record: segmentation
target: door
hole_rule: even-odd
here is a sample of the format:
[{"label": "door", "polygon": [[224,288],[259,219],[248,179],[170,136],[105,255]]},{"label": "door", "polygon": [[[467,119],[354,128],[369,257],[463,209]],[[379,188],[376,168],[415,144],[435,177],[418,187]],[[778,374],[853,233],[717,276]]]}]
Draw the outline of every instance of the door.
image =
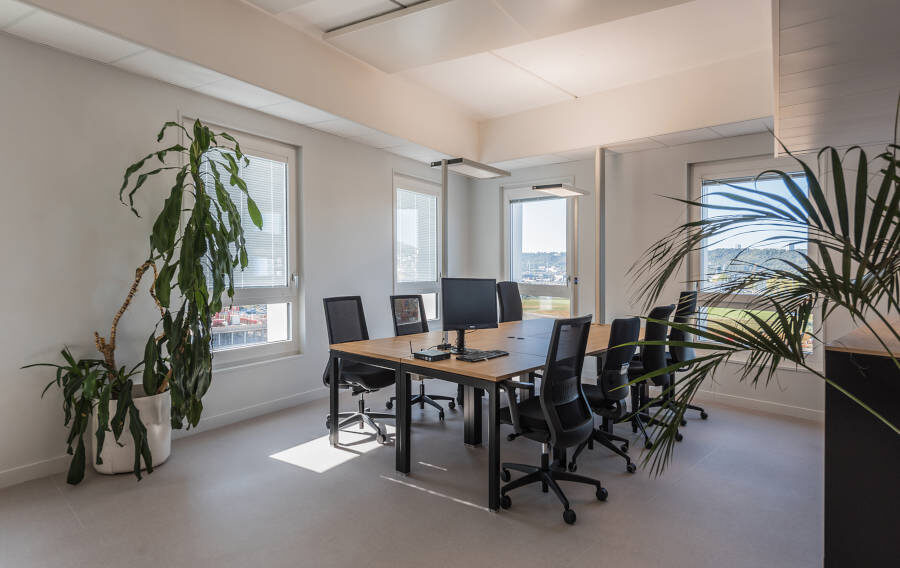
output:
[{"label": "door", "polygon": [[504,189],[505,215],[505,252],[504,259],[506,278],[518,282],[523,304],[524,319],[569,317],[577,312],[575,288],[577,281],[576,253],[574,243],[574,229],[576,225],[577,203],[576,199],[548,196],[529,188]]}]

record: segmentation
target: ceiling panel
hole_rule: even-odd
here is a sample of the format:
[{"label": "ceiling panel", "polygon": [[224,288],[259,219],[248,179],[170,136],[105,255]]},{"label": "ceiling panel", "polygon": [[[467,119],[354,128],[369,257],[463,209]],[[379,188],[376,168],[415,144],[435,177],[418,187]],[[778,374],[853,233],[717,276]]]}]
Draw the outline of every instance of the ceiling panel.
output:
[{"label": "ceiling panel", "polygon": [[767,124],[765,119],[752,119],[750,120],[718,125],[709,128],[723,137],[739,136],[763,132],[767,132]]},{"label": "ceiling panel", "polygon": [[334,115],[302,103],[291,100],[289,101],[263,106],[258,109],[263,112],[302,124],[310,124],[333,120],[339,118]]},{"label": "ceiling panel", "polygon": [[624,153],[647,150],[666,147],[665,145],[655,140],[647,138],[628,141],[607,146],[607,150],[617,153]]},{"label": "ceiling panel", "polygon": [[381,132],[375,130],[375,132],[361,136],[351,137],[351,140],[380,149],[401,146],[409,142],[404,139]]},{"label": "ceiling panel", "polygon": [[329,133],[344,137],[359,137],[373,134],[378,132],[376,130],[349,120],[341,118],[315,123],[314,128]]},{"label": "ceiling panel", "polygon": [[407,142],[400,146],[395,146],[388,149],[389,152],[424,163],[430,163],[434,161],[438,161],[444,159],[450,159],[451,156],[417,144]]},{"label": "ceiling panel", "polygon": [[149,49],[113,62],[115,66],[134,73],[153,78],[172,84],[189,89],[225,79],[225,75],[180,59]]},{"label": "ceiling panel", "polygon": [[[276,14],[297,8],[305,4],[312,3],[314,0],[243,0],[246,2],[254,5],[272,14]],[[339,4],[342,0],[332,0],[332,4]]]},{"label": "ceiling panel", "polygon": [[418,68],[401,73],[405,77],[450,97],[471,110],[480,118],[491,118],[572,99],[569,95],[525,71],[516,67],[489,53],[484,53]]},{"label": "ceiling panel", "polygon": [[17,1],[15,0],[0,0],[0,29],[1,29],[35,10],[35,8]]},{"label": "ceiling panel", "polygon": [[145,49],[138,45],[44,11],[35,11],[5,28],[4,31],[34,42],[40,43],[90,59],[107,63],[123,58]]},{"label": "ceiling panel", "polygon": [[717,132],[709,128],[697,129],[677,132],[663,135],[653,136],[652,139],[667,146],[671,146],[699,142],[718,138],[722,137]]},{"label": "ceiling panel", "polygon": [[581,96],[622,86],[766,49],[771,48],[771,20],[769,0],[698,0],[497,50],[498,54],[567,90]]},{"label": "ceiling panel", "polygon": [[[323,32],[368,18],[374,17],[400,9],[398,5],[388,0],[308,0],[297,7],[288,11],[283,15],[299,17],[319,30]],[[286,4],[288,0],[283,0]]]},{"label": "ceiling panel", "polygon": [[198,86],[194,90],[213,97],[223,99],[233,103],[255,109],[261,107],[289,101],[290,99],[236,79],[227,78],[209,84]]}]

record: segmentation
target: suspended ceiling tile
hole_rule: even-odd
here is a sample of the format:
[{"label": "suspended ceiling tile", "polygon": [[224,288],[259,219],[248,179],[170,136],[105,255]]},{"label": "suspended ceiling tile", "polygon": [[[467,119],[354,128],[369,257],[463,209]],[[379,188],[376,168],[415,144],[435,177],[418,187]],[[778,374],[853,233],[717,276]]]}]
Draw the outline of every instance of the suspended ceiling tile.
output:
[{"label": "suspended ceiling tile", "polygon": [[263,106],[258,109],[263,112],[302,124],[312,124],[337,119],[336,116],[311,106],[295,101],[294,100]]},{"label": "suspended ceiling tile", "polygon": [[607,150],[617,153],[626,153],[666,147],[665,145],[657,141],[650,138],[646,138],[642,139],[637,139],[607,146]]},{"label": "suspended ceiling tile", "polygon": [[408,141],[404,139],[377,131],[361,136],[355,136],[350,139],[379,149],[399,146],[408,143]]},{"label": "suspended ceiling tile", "polygon": [[303,3],[294,9],[288,10],[285,16],[298,16],[319,30],[323,32],[368,18],[374,17],[400,9],[398,5],[388,0],[312,0]]},{"label": "suspended ceiling tile", "polygon": [[15,0],[0,0],[0,29],[37,10],[30,6]]},{"label": "suspended ceiling tile", "polygon": [[437,91],[470,109],[481,118],[492,118],[571,99],[569,95],[525,71],[489,53],[484,53],[404,71],[402,76]]},{"label": "suspended ceiling tile", "polygon": [[321,122],[310,125],[315,129],[343,137],[360,137],[377,133],[376,130],[349,120],[340,118]]},{"label": "suspended ceiling tile", "polygon": [[662,76],[771,48],[770,8],[769,0],[696,0],[667,8],[601,24],[496,50],[499,55],[573,93],[582,96]]},{"label": "suspended ceiling tile", "polygon": [[243,106],[251,108],[257,108],[278,103],[290,101],[285,97],[233,78],[226,78],[215,82],[199,86],[193,90]]},{"label": "suspended ceiling tile", "polygon": [[209,69],[157,51],[149,49],[113,62],[115,66],[134,73],[154,78],[171,84],[190,89],[227,78],[226,76]]},{"label": "suspended ceiling tile", "polygon": [[334,46],[388,73],[396,72],[487,51],[494,48],[530,40],[531,36],[494,2],[482,0],[433,0],[374,20],[326,34],[325,39]]},{"label": "suspended ceiling tile", "polygon": [[145,49],[140,46],[76,22],[42,11],[36,11],[7,26],[4,31],[31,41],[43,44],[93,60],[108,63],[136,53]]},{"label": "suspended ceiling tile", "polygon": [[444,159],[450,159],[451,156],[417,144],[407,142],[403,145],[386,148],[389,152],[424,163],[430,163],[434,161],[438,161]]},{"label": "suspended ceiling tile", "polygon": [[692,143],[721,138],[720,134],[709,128],[702,128],[700,129],[690,130],[661,135],[652,137],[652,139],[661,143],[667,146],[672,146]]},{"label": "suspended ceiling tile", "polygon": [[[244,0],[272,14],[277,14],[297,8],[305,4],[312,3],[311,0]],[[333,3],[338,4],[338,2]]]},{"label": "suspended ceiling tile", "polygon": [[586,148],[556,153],[558,155],[567,159],[567,161],[572,161],[593,160],[595,156],[595,147],[590,147]]},{"label": "suspended ceiling tile", "polygon": [[729,137],[745,135],[763,132],[766,132],[767,126],[764,119],[753,119],[742,121],[714,126],[709,128],[723,137]]}]

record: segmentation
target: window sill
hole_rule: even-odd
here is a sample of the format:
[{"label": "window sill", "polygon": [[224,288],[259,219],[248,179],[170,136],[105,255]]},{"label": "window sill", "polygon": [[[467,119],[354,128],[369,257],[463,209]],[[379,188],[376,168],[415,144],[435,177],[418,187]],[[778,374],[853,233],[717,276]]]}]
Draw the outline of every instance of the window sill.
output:
[{"label": "window sill", "polygon": [[[781,372],[810,373],[809,370],[799,367],[793,363],[787,362],[778,363],[777,370]],[[822,372],[824,367],[822,363],[821,357],[815,353],[807,358],[807,364],[816,371]],[[731,358],[726,364],[738,366],[742,366],[746,363],[747,357],[743,355],[738,355]],[[716,352],[712,350],[706,350],[697,348],[696,352],[698,356],[708,355]]]}]

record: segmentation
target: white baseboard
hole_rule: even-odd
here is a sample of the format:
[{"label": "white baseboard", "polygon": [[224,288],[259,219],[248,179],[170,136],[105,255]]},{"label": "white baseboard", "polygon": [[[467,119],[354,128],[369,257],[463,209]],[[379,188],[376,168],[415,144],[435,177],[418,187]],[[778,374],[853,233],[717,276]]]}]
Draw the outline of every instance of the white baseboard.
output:
[{"label": "white baseboard", "polygon": [[695,396],[695,400],[701,401],[706,400],[737,407],[745,408],[816,421],[824,422],[824,411],[746,397],[700,389]]},{"label": "white baseboard", "polygon": [[[202,418],[198,426],[189,431],[183,430],[173,431],[173,440],[217,428],[312,401],[328,397],[329,391],[323,386],[309,391],[297,394]],[[56,457],[0,471],[0,489],[28,481],[61,473],[67,471],[70,457],[67,453]]]},{"label": "white baseboard", "polygon": [[61,473],[67,470],[70,457],[67,453],[56,457],[0,471],[0,489],[28,481]]}]

